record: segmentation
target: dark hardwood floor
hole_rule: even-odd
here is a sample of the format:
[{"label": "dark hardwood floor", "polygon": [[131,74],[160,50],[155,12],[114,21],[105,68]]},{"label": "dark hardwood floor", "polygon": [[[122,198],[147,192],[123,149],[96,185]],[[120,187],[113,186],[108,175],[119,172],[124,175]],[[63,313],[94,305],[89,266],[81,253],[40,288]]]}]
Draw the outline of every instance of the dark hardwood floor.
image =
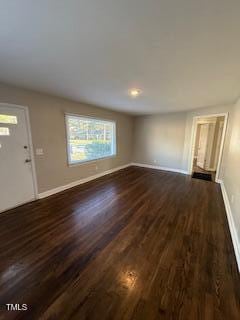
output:
[{"label": "dark hardwood floor", "polygon": [[[79,320],[86,319],[141,319],[145,320],[158,319],[240,319],[240,282],[219,185],[176,173],[170,173],[135,167],[131,167],[118,172],[39,201],[25,205],[0,215],[0,319],[75,319]],[[28,311],[6,311],[6,303],[28,304]]]}]

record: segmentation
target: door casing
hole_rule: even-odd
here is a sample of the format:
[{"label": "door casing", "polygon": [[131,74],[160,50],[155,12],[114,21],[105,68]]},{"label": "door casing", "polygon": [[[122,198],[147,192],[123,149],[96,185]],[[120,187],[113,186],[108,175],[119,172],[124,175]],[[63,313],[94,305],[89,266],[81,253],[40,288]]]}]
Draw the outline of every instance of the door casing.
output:
[{"label": "door casing", "polygon": [[197,127],[198,121],[202,118],[209,118],[224,117],[224,123],[223,130],[220,147],[220,151],[219,153],[217,166],[215,182],[220,183],[221,181],[219,178],[220,169],[222,160],[223,150],[226,134],[228,121],[229,113],[227,112],[228,113],[210,114],[205,115],[205,114],[193,117],[192,129],[190,143],[190,147],[188,161],[188,174],[192,174],[193,169],[194,151],[196,136],[197,131]]}]

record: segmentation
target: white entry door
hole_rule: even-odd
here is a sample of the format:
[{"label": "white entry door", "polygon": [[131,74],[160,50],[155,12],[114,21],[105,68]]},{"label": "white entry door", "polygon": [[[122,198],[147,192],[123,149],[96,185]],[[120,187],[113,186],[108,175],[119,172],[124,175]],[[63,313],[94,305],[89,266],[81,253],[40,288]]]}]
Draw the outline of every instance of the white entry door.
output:
[{"label": "white entry door", "polygon": [[35,199],[35,194],[33,178],[33,172],[31,158],[29,133],[27,124],[26,111],[24,108],[8,106],[6,105],[0,104],[0,212],[4,211]]},{"label": "white entry door", "polygon": [[208,136],[209,128],[209,124],[201,124],[200,127],[199,142],[197,158],[197,165],[202,168],[204,169],[205,167],[206,154],[207,148]]}]

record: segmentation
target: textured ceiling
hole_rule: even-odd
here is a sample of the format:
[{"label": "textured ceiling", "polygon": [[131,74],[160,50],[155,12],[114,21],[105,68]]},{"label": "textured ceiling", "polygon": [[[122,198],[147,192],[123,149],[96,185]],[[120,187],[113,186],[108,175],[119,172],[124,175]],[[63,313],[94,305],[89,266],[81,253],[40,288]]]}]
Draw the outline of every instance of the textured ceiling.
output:
[{"label": "textured ceiling", "polygon": [[[91,0],[43,0],[39,1],[25,0],[0,1],[0,81],[77,100],[121,111],[138,114],[187,110],[199,107],[229,103],[235,101],[240,93],[240,0]],[[128,90],[132,87],[137,87],[143,91],[141,96],[135,99],[128,96]]]}]

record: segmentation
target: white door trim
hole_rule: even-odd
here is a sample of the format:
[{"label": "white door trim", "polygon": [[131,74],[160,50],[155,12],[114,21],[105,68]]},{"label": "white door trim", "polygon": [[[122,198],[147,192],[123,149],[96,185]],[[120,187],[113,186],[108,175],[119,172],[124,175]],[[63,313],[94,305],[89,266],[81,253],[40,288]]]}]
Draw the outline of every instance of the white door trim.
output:
[{"label": "white door trim", "polygon": [[224,124],[221,142],[220,146],[220,150],[218,160],[216,174],[215,182],[220,182],[219,176],[222,158],[223,152],[224,143],[225,139],[227,126],[229,113],[227,111],[226,113],[212,114],[205,115],[201,115],[193,117],[192,129],[191,136],[190,150],[189,155],[188,174],[192,174],[193,167],[194,153],[194,149],[196,140],[197,124],[200,118],[205,118],[220,117],[224,117]]},{"label": "white door trim", "polygon": [[[27,106],[25,106],[13,104],[2,102],[0,102],[0,106],[12,107],[17,108],[24,110],[26,119],[27,131],[29,143],[30,156],[31,156],[32,175],[34,190],[34,198],[37,199],[38,199],[38,194],[37,179],[35,162],[33,144],[32,140],[31,127],[29,114],[29,110]],[[16,205],[18,206],[25,203],[23,203]]]}]

